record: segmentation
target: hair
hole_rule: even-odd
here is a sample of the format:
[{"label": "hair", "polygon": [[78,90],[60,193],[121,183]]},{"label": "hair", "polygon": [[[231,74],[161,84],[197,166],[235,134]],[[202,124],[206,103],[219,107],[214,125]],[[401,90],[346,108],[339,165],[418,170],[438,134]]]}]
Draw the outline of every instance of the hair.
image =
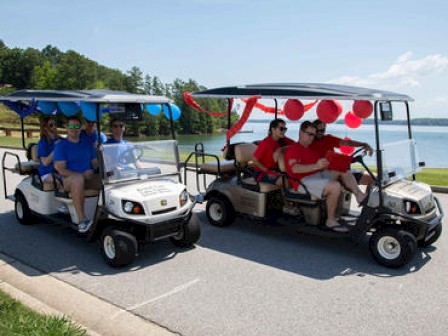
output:
[{"label": "hair", "polygon": [[48,141],[52,140],[50,139],[47,130],[48,124],[52,119],[56,124],[56,121],[54,117],[50,116],[45,116],[41,118],[39,122],[40,122],[40,139],[44,139]]},{"label": "hair", "polygon": [[300,131],[304,131],[308,128],[311,127],[315,129],[316,129],[316,125],[312,122],[307,120],[308,121],[303,121],[301,125],[300,126]]},{"label": "hair", "polygon": [[81,119],[78,116],[74,115],[67,118],[67,126],[68,124],[71,120],[75,120],[77,121],[82,125]]},{"label": "hair", "polygon": [[119,117],[115,117],[117,116],[110,118],[109,123],[109,127],[112,128],[112,125],[116,122],[123,122],[123,120]]},{"label": "hair", "polygon": [[316,127],[317,129],[317,125],[318,126],[322,124],[325,124],[319,119],[315,119],[313,122],[313,123]]},{"label": "hair", "polygon": [[268,135],[271,135],[272,133],[272,129],[278,127],[278,125],[282,123],[285,124],[287,123],[283,120],[284,119],[279,118],[272,120],[270,123],[269,128]]}]

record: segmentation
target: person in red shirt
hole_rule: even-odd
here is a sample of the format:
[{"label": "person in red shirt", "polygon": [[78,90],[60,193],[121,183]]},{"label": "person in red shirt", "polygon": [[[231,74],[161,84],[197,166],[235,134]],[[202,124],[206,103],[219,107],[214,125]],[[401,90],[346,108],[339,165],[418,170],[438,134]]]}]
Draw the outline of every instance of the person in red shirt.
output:
[{"label": "person in red shirt", "polygon": [[[340,172],[327,170],[329,163],[327,159],[320,156],[321,155],[310,147],[316,135],[316,127],[311,121],[304,121],[300,127],[299,138],[298,142],[288,147],[285,152],[285,162],[288,175],[294,178],[290,180],[293,188],[299,191],[305,185],[310,194],[318,198],[326,197],[327,211],[327,215],[326,226],[330,229],[337,232],[348,232],[348,228],[339,224],[336,218],[336,211],[341,191],[341,184],[337,181],[340,177],[344,182],[356,195],[358,201],[362,202],[366,196],[358,187],[352,175]],[[300,184],[296,179],[300,180]]]},{"label": "person in red shirt", "polygon": [[[310,146],[313,150],[319,153],[321,157],[325,157],[328,150],[329,151],[333,151],[337,148],[340,148],[341,146],[362,147],[370,157],[373,153],[373,149],[368,143],[352,140],[339,138],[330,134],[325,134],[326,128],[326,124],[317,118],[313,123],[316,127],[316,136],[314,140]],[[372,177],[368,173],[356,172],[352,172],[359,184],[364,185],[370,186],[374,181]]]},{"label": "person in red shirt", "polygon": [[270,183],[280,185],[282,180],[278,172],[278,165],[276,161],[277,150],[282,147],[290,145],[294,143],[293,140],[285,136],[287,129],[285,120],[277,118],[270,122],[268,136],[259,143],[253,155],[254,169],[254,176],[257,181]]}]

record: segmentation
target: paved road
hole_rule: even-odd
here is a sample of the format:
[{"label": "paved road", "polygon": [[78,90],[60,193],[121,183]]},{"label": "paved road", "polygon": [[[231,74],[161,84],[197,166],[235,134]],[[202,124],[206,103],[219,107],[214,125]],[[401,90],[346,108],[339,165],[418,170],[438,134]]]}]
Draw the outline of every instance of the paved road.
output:
[{"label": "paved road", "polygon": [[[420,251],[410,265],[399,270],[392,270],[376,265],[369,253],[366,241],[357,246],[345,241],[327,239],[297,234],[289,229],[238,221],[233,226],[223,229],[213,227],[206,222],[203,205],[196,207],[195,220],[201,221],[202,237],[195,248],[186,250],[174,247],[170,242],[161,242],[148,247],[131,266],[118,270],[110,268],[103,262],[97,245],[78,237],[67,229],[60,226],[43,223],[23,227],[15,220],[12,202],[0,199],[0,252],[19,260],[95,296],[180,334],[193,336],[226,335],[385,335],[448,335],[448,297],[447,284],[448,272],[447,229],[433,247]],[[448,195],[439,193],[444,208],[448,210]],[[110,317],[112,323],[120,323],[120,314]],[[7,178],[11,186],[18,177]]]}]

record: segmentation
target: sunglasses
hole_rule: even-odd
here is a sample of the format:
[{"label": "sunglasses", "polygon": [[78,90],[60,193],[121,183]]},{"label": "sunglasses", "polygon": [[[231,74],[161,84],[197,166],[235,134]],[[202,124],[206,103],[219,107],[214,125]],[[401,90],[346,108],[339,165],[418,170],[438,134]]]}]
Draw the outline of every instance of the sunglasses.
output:
[{"label": "sunglasses", "polygon": [[304,133],[310,136],[315,137],[316,135],[316,134],[311,132],[303,131]]},{"label": "sunglasses", "polygon": [[81,127],[81,125],[79,124],[68,124],[68,129],[80,129]]},{"label": "sunglasses", "polygon": [[318,129],[317,128],[316,133],[325,133],[326,130],[324,129]]},{"label": "sunglasses", "polygon": [[113,123],[112,128],[123,128],[124,126],[124,124],[114,124]]},{"label": "sunglasses", "polygon": [[278,127],[278,129],[282,132],[286,132],[288,128],[286,127]]}]

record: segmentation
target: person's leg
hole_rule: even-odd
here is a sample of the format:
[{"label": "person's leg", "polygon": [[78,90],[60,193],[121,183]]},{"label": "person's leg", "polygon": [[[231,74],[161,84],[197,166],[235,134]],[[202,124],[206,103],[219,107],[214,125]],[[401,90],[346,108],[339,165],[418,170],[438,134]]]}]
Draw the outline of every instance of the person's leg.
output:
[{"label": "person's leg", "polygon": [[340,178],[345,187],[351,191],[355,196],[358,203],[360,203],[365,199],[366,195],[359,187],[353,174],[351,171],[348,171],[344,173],[333,172],[334,174],[339,175]]},{"label": "person's leg", "polygon": [[327,223],[332,221],[332,223],[336,221],[336,211],[338,204],[339,198],[341,191],[341,185],[336,181],[329,181],[327,185],[325,187],[323,191],[323,196],[327,197],[326,198],[327,204]]},{"label": "person's leg", "polygon": [[371,177],[369,173],[365,172],[364,172],[358,183],[361,185],[366,185],[368,189],[374,182],[374,179]]},{"label": "person's leg", "polygon": [[70,176],[64,179],[64,188],[71,193],[71,197],[73,201],[73,205],[78,218],[78,222],[82,221],[85,217],[84,208],[84,198],[85,200],[84,187],[85,181],[82,174],[77,173]]}]

